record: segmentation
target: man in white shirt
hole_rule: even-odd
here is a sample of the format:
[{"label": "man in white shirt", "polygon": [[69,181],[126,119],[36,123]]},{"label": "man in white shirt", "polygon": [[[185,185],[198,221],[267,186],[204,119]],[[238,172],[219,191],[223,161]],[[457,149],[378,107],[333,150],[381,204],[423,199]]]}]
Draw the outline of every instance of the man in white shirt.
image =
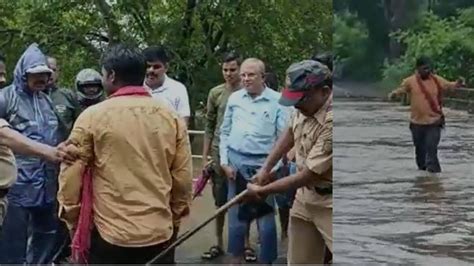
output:
[{"label": "man in white shirt", "polygon": [[147,64],[147,71],[145,79],[145,87],[149,88],[153,98],[161,100],[165,102],[174,110],[178,113],[180,117],[184,118],[187,124],[189,124],[190,110],[189,98],[186,87],[181,83],[167,76],[166,73],[168,69],[169,57],[164,47],[158,46],[152,46],[147,48],[143,51]]}]

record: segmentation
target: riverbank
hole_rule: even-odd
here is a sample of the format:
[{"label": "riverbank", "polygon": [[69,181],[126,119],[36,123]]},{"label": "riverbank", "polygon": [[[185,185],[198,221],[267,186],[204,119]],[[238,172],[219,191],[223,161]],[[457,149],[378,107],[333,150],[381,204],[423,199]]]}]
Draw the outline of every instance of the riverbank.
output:
[{"label": "riverbank", "polygon": [[338,81],[334,83],[333,90],[335,98],[358,98],[380,100],[385,99],[387,94],[391,91],[389,89],[382,87],[380,83],[370,82],[345,81]]}]

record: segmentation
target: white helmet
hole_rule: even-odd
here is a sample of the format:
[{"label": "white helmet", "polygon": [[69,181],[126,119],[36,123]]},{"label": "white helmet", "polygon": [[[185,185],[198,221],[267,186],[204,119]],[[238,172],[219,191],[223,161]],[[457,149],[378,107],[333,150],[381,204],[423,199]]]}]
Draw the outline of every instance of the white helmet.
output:
[{"label": "white helmet", "polygon": [[[102,84],[102,77],[100,73],[93,69],[88,68],[81,70],[77,75],[75,84],[79,102],[86,101],[91,101],[98,100],[103,96],[104,92]],[[92,95],[88,95],[84,92],[83,88],[89,85],[95,85],[101,88],[96,94]]]}]

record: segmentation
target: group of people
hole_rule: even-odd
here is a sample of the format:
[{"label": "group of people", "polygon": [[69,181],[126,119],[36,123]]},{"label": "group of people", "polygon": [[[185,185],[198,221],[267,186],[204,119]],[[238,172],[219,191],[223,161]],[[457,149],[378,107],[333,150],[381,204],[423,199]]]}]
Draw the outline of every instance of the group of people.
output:
[{"label": "group of people", "polygon": [[[192,195],[192,158],[187,128],[191,114],[186,86],[166,75],[170,58],[163,47],[149,47],[144,50],[121,44],[110,47],[101,58],[101,73],[90,68],[78,72],[74,91],[57,87],[59,68],[55,58],[44,55],[36,44],[32,44],[21,56],[15,68],[13,82],[0,91],[0,218],[5,217],[0,232],[0,264],[49,263],[70,257],[76,262],[97,264],[146,263],[176,239],[182,219],[189,215]],[[250,223],[256,221],[260,237],[259,263],[271,264],[277,257],[277,242],[275,220],[275,201],[279,205],[285,233],[288,226],[289,249],[288,256],[289,263],[321,263],[332,248],[332,62],[327,53],[291,65],[286,72],[285,87],[280,93],[276,86],[268,87],[269,81],[264,62],[256,58],[241,59],[236,53],[228,53],[222,61],[222,72],[225,82],[209,91],[202,165],[212,172],[212,190],[217,208],[246,189],[245,199],[228,210],[228,250],[236,264],[255,255],[248,240]],[[212,259],[224,254],[223,231],[225,215],[216,218],[217,245],[203,254],[203,258]],[[5,83],[5,58],[0,58],[0,82]],[[174,250],[160,259],[159,263],[174,263]]]},{"label": "group of people", "polygon": [[[55,58],[46,56],[41,52],[36,44],[32,44],[19,59],[14,71],[12,84],[0,90],[0,123],[4,133],[0,141],[4,145],[1,159],[4,164],[1,168],[2,220],[5,213],[0,240],[0,263],[21,263],[25,261],[44,264],[50,260],[63,241],[64,232],[57,220],[57,208],[56,199],[59,155],[56,146],[67,138],[75,120],[81,111],[89,106],[99,102],[103,93],[100,74],[93,69],[84,69],[77,74],[76,87],[77,93],[57,88],[58,66]],[[10,146],[15,153],[15,160],[5,147]],[[5,58],[2,58],[2,70],[6,69]],[[26,248],[31,237],[31,248]]]},{"label": "group of people", "polygon": [[[254,58],[246,59],[243,63],[237,54],[229,53],[222,59],[222,72],[225,82],[210,90],[207,101],[206,124],[203,152],[203,158],[211,158],[210,162],[205,160],[202,167],[211,166],[212,172],[213,195],[216,207],[220,207],[243,190],[259,176],[267,180],[267,172],[260,169],[266,165],[278,164],[268,169],[272,177],[277,179],[295,174],[297,166],[296,152],[298,147],[293,147],[291,129],[292,114],[295,109],[287,106],[295,106],[299,110],[304,109],[303,93],[305,84],[297,84],[292,86],[301,86],[297,92],[285,91],[278,93],[274,75],[269,75],[262,61]],[[260,252],[258,260],[263,263],[271,263],[277,259],[277,237],[274,213],[263,209],[273,210],[277,202],[282,230],[282,239],[286,238],[289,220],[289,210],[293,203],[297,186],[289,186],[274,195],[266,196],[265,204],[256,209],[257,215],[245,215],[249,210],[245,204],[234,206],[228,212],[229,236],[228,250],[233,256],[235,261],[239,261],[243,258],[247,263],[258,259],[248,239],[250,223],[256,220],[260,238]],[[322,53],[309,60],[293,65],[287,72],[286,85],[290,86],[295,82],[313,77],[320,82],[319,86],[331,79],[332,58],[329,53]],[[216,218],[216,230],[217,244],[203,254],[203,258],[215,258],[224,254],[223,233],[225,215],[221,215]],[[302,257],[294,257],[294,261],[316,263],[324,256],[314,250],[323,249],[327,243],[331,249],[332,237],[318,239],[317,245]],[[278,151],[278,163],[270,161],[265,164],[265,159],[272,153],[272,148],[278,146],[277,140],[286,136],[285,145],[291,147],[287,150]],[[316,134],[308,139],[300,160],[306,157],[315,143]],[[309,100],[308,117],[315,117],[312,112],[321,108],[321,104]],[[320,192],[326,199],[331,198],[332,186],[326,183]],[[326,236],[332,235],[330,215],[325,217],[330,219],[323,222],[327,225],[323,230]],[[319,121],[321,125],[327,120],[323,111]],[[313,124],[310,128],[298,129],[311,132],[317,128]],[[289,244],[296,249],[300,249],[295,241]],[[294,99],[287,101],[281,99],[286,96]],[[332,163],[332,157],[323,163]],[[324,206],[330,211],[331,203]],[[325,95],[324,99],[331,99],[330,95]],[[332,134],[324,137],[332,139]],[[332,88],[331,82],[326,87]],[[326,148],[333,144],[328,142]],[[313,220],[305,216],[305,220]],[[302,141],[299,135],[297,141]],[[251,192],[256,187],[250,187]],[[317,62],[324,63],[316,66]],[[270,181],[261,181],[265,184]]]}]

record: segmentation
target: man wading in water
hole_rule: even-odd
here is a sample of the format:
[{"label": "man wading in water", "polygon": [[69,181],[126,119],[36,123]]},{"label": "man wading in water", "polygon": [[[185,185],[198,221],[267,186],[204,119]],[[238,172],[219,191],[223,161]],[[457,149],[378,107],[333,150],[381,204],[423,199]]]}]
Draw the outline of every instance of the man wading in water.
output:
[{"label": "man wading in water", "polygon": [[403,94],[409,94],[411,101],[411,118],[410,127],[416,154],[416,162],[419,170],[427,171],[431,173],[437,173],[442,172],[438,158],[438,147],[440,140],[441,130],[445,125],[444,114],[442,110],[442,94],[444,90],[458,88],[464,86],[464,81],[461,77],[457,82],[450,82],[439,76],[434,74],[429,58],[422,56],[417,59],[416,64],[416,73],[405,79],[403,81],[400,87],[389,94],[389,99],[393,99],[397,96]]}]

